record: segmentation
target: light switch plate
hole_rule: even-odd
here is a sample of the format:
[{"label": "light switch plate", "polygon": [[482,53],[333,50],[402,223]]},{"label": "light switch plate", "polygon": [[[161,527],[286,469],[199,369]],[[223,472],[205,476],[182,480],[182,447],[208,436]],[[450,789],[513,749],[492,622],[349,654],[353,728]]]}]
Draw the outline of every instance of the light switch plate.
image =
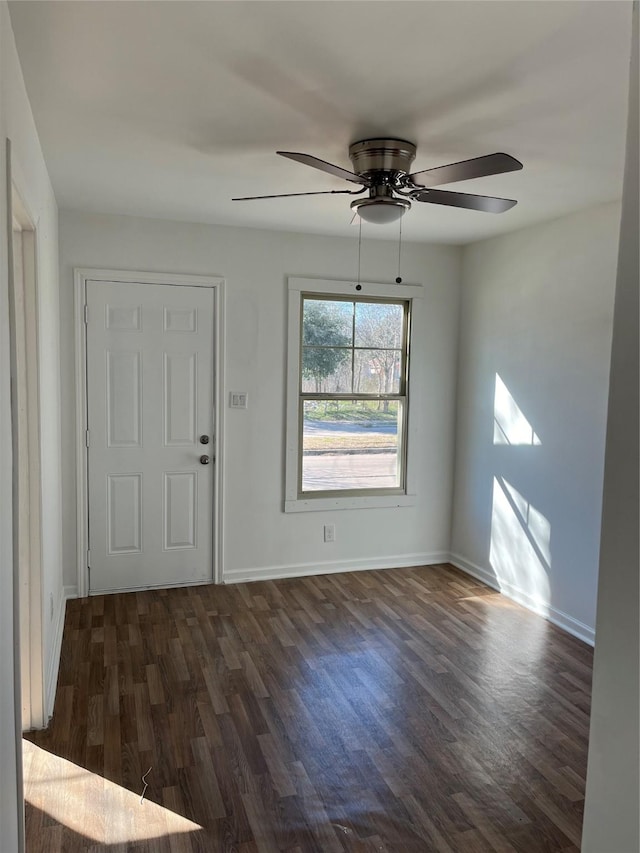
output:
[{"label": "light switch plate", "polygon": [[248,396],[247,392],[237,392],[231,391],[229,395],[229,407],[236,409],[247,409],[248,401]]}]

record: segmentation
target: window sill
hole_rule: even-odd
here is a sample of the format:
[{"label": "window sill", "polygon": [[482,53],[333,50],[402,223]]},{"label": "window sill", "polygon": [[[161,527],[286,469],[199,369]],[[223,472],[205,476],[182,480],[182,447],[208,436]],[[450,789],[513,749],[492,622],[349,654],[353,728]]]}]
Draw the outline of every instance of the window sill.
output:
[{"label": "window sill", "polygon": [[316,511],[340,510],[373,508],[389,508],[411,506],[415,505],[417,497],[415,494],[405,494],[401,495],[388,495],[348,497],[314,498],[306,498],[284,501],[284,513],[290,513]]}]

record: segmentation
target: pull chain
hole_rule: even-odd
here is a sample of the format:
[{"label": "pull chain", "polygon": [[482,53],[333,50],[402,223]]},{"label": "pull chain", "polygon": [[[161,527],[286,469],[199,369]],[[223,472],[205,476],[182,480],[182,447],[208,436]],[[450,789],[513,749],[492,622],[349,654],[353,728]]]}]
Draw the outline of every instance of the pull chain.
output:
[{"label": "pull chain", "polygon": [[398,252],[398,268],[397,272],[396,283],[398,284],[402,283],[401,272],[401,257],[402,235],[402,216],[399,221],[399,229]]},{"label": "pull chain", "polygon": [[359,217],[359,227],[358,250],[357,282],[356,289],[361,291],[361,254],[362,232],[362,219],[363,218]]}]

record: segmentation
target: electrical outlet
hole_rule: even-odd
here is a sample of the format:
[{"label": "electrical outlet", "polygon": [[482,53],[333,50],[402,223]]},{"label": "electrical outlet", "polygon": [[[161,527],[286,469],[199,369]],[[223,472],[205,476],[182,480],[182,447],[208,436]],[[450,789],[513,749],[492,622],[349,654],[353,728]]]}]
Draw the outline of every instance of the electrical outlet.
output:
[{"label": "electrical outlet", "polygon": [[324,527],[324,542],[335,542],[336,537],[335,530],[335,524],[325,524]]}]

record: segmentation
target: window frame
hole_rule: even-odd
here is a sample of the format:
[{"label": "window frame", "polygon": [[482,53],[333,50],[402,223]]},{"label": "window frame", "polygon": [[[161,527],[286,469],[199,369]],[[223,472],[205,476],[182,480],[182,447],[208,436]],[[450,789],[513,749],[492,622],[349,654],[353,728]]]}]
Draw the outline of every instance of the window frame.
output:
[{"label": "window frame", "polygon": [[[287,398],[284,512],[293,512],[373,507],[388,507],[414,505],[416,497],[410,436],[414,431],[412,409],[410,403],[411,345],[413,300],[422,297],[422,286],[296,278],[289,278],[287,377]],[[403,400],[403,417],[404,421],[402,455],[403,483],[397,487],[378,489],[337,490],[301,493],[302,457],[302,421],[300,415],[305,396],[301,389],[302,353],[302,310],[304,297],[379,302],[407,303],[405,335],[406,362],[404,372],[404,394],[384,395],[339,394],[326,396],[348,399],[376,399],[388,397]]]}]

